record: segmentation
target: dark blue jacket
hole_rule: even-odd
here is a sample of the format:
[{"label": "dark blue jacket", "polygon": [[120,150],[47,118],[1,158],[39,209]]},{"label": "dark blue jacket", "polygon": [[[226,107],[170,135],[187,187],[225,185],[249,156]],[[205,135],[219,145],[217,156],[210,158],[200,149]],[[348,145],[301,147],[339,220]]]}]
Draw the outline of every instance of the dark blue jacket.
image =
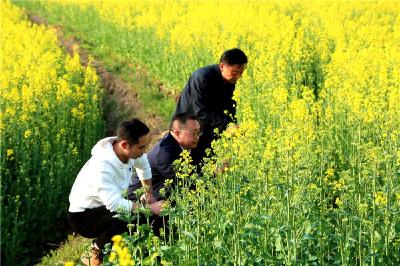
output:
[{"label": "dark blue jacket", "polygon": [[[180,155],[183,150],[176,141],[170,133],[168,133],[157,143],[147,155],[150,165],[152,173],[152,182],[153,192],[157,200],[164,198],[159,195],[160,190],[164,185],[165,179],[171,179],[175,182],[175,171],[173,168],[173,162],[178,159]],[[134,193],[137,189],[142,187],[141,182],[136,175],[133,179],[132,185],[129,187],[128,196],[130,200],[136,200]],[[196,158],[192,158],[194,163],[198,163],[199,160]]]}]

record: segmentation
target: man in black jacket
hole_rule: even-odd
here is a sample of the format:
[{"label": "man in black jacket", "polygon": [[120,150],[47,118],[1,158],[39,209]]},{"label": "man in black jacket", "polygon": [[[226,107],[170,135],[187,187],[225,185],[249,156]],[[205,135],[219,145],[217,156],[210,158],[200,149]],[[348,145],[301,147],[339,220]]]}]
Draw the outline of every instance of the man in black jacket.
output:
[{"label": "man in black jacket", "polygon": [[203,134],[197,148],[192,154],[197,154],[202,158],[205,154],[205,149],[210,147],[211,142],[215,137],[213,130],[217,127],[220,132],[226,129],[229,123],[234,121],[234,117],[236,112],[235,107],[235,102],[232,98],[236,82],[241,76],[247,65],[247,57],[244,52],[237,48],[225,51],[222,55],[219,64],[211,65],[196,70],[190,77],[180,96],[174,115],[175,116],[184,113],[193,114],[198,118],[202,125]]},{"label": "man in black jacket", "polygon": [[[157,199],[165,198],[160,193],[160,189],[164,187],[165,180],[168,179],[175,181],[175,171],[173,167],[173,162],[178,159],[183,150],[187,150],[191,151],[192,149],[196,148],[200,137],[202,133],[199,122],[195,116],[188,114],[180,114],[173,118],[170,128],[170,132],[165,135],[152,149],[147,155],[150,165],[152,174],[151,183],[154,198]],[[136,190],[142,187],[140,180],[136,177],[134,177],[132,184],[129,188],[128,195],[129,199],[133,200],[137,200],[135,193]],[[198,158],[192,155],[193,164],[198,164],[201,158]],[[166,197],[168,197],[168,190],[167,193]]]}]

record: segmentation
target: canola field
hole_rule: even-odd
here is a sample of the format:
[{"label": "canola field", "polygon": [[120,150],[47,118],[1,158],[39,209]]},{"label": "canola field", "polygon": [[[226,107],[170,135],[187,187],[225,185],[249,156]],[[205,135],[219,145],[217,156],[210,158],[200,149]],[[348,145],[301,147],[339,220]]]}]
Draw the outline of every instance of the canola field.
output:
[{"label": "canola field", "polygon": [[1,55],[0,88],[1,110],[0,114],[1,148],[0,166],[1,170],[1,256],[3,265],[23,265],[31,256],[29,252],[52,231],[57,220],[64,216],[68,203],[68,194],[74,178],[89,154],[91,147],[103,133],[102,111],[100,103],[102,95],[95,70],[91,67],[81,67],[78,56],[71,57],[65,54],[59,46],[55,31],[29,23],[24,11],[3,0],[0,4],[1,10],[1,36],[0,51]]},{"label": "canola field", "polygon": [[[188,163],[190,159],[184,156],[180,167],[181,191],[174,196],[175,205],[166,208],[165,213],[170,223],[170,235],[156,238],[144,228],[128,236],[116,237],[108,261],[108,265],[241,265],[395,265],[400,263],[400,25],[400,3],[396,1],[189,1],[167,0],[163,1],[44,1],[15,3],[43,16],[51,23],[58,23],[95,47],[100,47],[142,65],[172,93],[178,95],[191,72],[203,65],[217,63],[222,51],[239,46],[249,57],[249,65],[234,94],[237,104],[238,127],[225,131],[214,145],[215,156],[205,163],[202,176],[195,175]],[[214,167],[229,162],[225,171],[216,173]],[[187,189],[193,183],[197,184],[195,191]]]}]

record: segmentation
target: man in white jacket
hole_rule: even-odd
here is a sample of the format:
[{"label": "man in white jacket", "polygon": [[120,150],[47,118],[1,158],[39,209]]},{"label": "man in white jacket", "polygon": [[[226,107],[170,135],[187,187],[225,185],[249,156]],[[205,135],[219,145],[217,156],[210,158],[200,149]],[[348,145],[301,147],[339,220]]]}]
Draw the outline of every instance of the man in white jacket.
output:
[{"label": "man in white jacket", "polygon": [[146,201],[155,218],[160,212],[163,201],[155,201],[151,189],[151,169],[145,151],[150,140],[148,127],[137,118],[121,123],[116,137],[109,137],[101,140],[92,148],[92,156],[83,167],[79,173],[73,185],[69,198],[70,204],[68,218],[73,230],[84,237],[95,238],[92,245],[92,256],[90,260],[90,265],[100,265],[102,258],[101,251],[106,243],[110,242],[113,236],[127,231],[127,223],[113,217],[117,211],[122,210],[136,212],[137,204],[121,196],[131,182],[132,175],[135,170],[144,187],[150,188],[145,194]]}]

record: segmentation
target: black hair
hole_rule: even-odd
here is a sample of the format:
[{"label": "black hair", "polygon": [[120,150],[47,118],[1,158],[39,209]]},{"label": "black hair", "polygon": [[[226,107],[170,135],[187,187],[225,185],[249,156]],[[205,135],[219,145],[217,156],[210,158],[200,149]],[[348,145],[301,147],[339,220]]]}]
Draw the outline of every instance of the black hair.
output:
[{"label": "black hair", "polygon": [[246,54],[241,50],[238,48],[232,48],[234,49],[227,50],[222,54],[220,59],[220,63],[224,63],[231,66],[236,64],[241,65],[245,64],[248,62]]},{"label": "black hair", "polygon": [[178,121],[181,124],[186,124],[188,120],[195,120],[199,122],[200,123],[197,117],[197,116],[194,115],[189,113],[179,113],[181,114],[176,114],[173,118],[170,124],[170,130],[172,130],[172,126],[174,121]]},{"label": "black hair", "polygon": [[149,134],[150,130],[145,123],[136,118],[132,119],[127,121],[123,121],[119,127],[117,133],[117,141],[121,141],[123,140],[127,141],[131,145],[137,144],[139,142],[139,138],[143,136]]}]

